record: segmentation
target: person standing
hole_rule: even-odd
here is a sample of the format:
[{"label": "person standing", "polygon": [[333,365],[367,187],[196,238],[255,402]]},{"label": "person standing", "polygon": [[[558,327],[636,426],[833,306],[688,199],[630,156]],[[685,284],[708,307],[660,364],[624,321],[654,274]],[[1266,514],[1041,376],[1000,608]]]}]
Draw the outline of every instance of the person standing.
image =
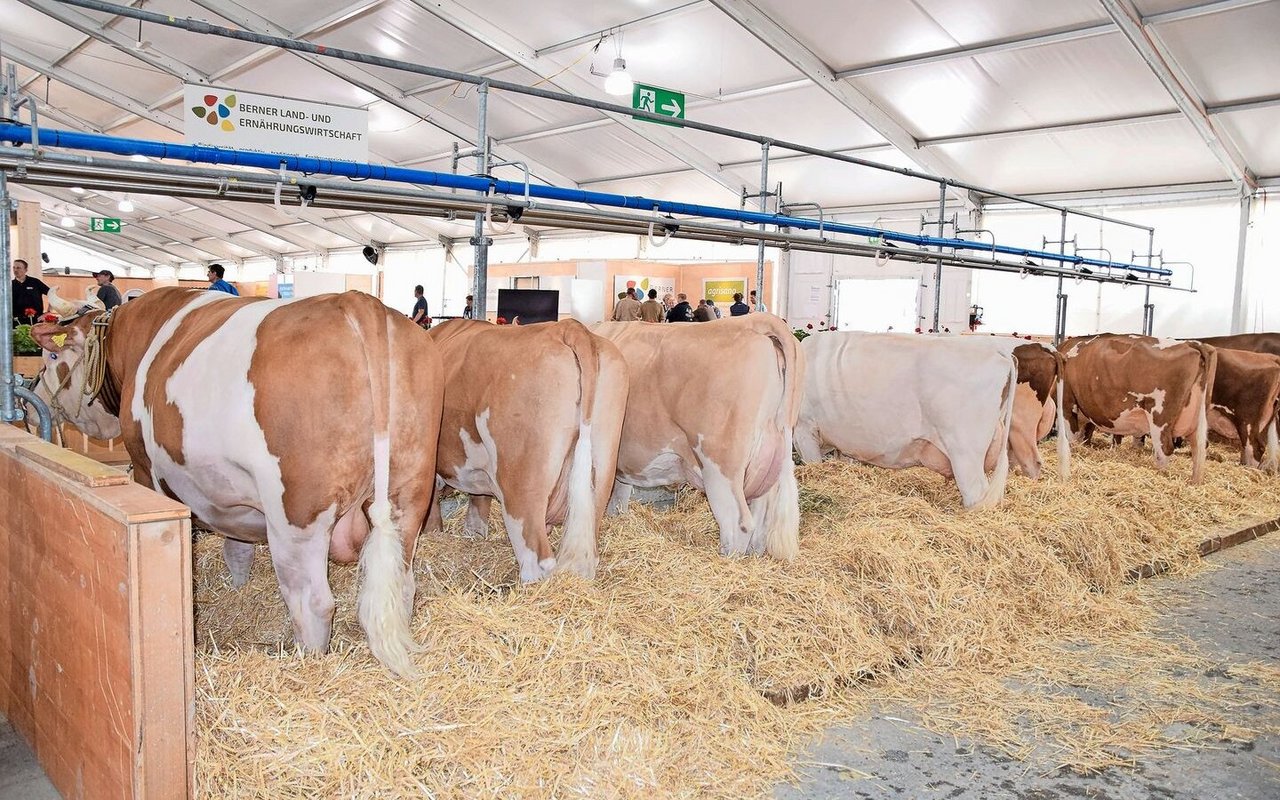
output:
[{"label": "person standing", "polygon": [[619,298],[611,317],[612,321],[621,322],[641,321],[641,305],[635,298],[631,289],[619,293]]},{"label": "person standing", "polygon": [[462,316],[466,319],[470,319],[474,318],[474,295],[467,295],[465,299],[465,304]]},{"label": "person standing", "polygon": [[678,302],[667,312],[667,322],[693,322],[693,308],[688,302],[686,294],[681,293],[677,295]]},{"label": "person standing", "polygon": [[713,308],[709,305],[709,301],[705,299],[700,299],[697,307],[693,313],[693,322],[710,322],[716,319]]},{"label": "person standing", "polygon": [[757,301],[757,290],[751,290],[749,294],[749,302],[750,310],[756,312],[765,313],[769,312],[767,307],[763,302]]},{"label": "person standing", "polygon": [[110,312],[113,308],[122,304],[123,300],[119,291],[114,285],[114,275],[112,271],[104,269],[93,274],[98,284],[97,296],[103,303],[105,311]]},{"label": "person standing", "polygon": [[39,279],[28,275],[28,263],[22,259],[15,259],[12,264],[13,275],[12,282],[12,325],[19,324],[19,320],[24,323],[32,323],[43,313],[45,296],[49,293],[49,286]]},{"label": "person standing", "polygon": [[416,285],[414,291],[416,300],[412,312],[412,321],[416,324],[425,329],[430,327],[431,322],[428,310],[428,304],[424,295],[424,287],[421,285]]},{"label": "person standing", "polygon": [[720,308],[716,306],[713,299],[707,299],[706,302],[708,306],[714,314],[715,319],[719,319],[723,317],[722,316]]},{"label": "person standing", "polygon": [[235,296],[239,296],[238,290],[230,283],[224,280],[225,268],[220,264],[210,264],[208,269],[207,276],[210,281],[209,290],[223,292]]},{"label": "person standing", "polygon": [[742,293],[738,292],[733,295],[735,303],[730,308],[730,315],[734,317],[747,315],[750,311],[750,307],[744,302]]},{"label": "person standing", "polygon": [[657,299],[657,292],[655,288],[648,291],[648,299],[641,304],[641,320],[648,323],[657,323],[662,321],[665,311],[664,307]]}]

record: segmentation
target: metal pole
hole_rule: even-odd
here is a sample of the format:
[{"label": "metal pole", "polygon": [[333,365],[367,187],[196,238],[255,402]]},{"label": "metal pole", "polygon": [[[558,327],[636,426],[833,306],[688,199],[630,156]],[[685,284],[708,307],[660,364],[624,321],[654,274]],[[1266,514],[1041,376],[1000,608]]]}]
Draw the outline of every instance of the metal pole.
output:
[{"label": "metal pole", "polygon": [[1244,289],[1246,265],[1248,231],[1251,213],[1252,197],[1246,194],[1241,199],[1238,234],[1237,257],[1233,302],[1232,325],[1231,331],[1233,334],[1244,333],[1246,326],[1246,318]]},{"label": "metal pole", "polygon": [[[1066,325],[1067,295],[1063,293],[1063,275],[1059,273],[1056,301],[1056,316],[1054,342],[1059,345],[1065,339]],[[1067,223],[1068,212],[1064,210],[1061,212],[1060,247],[1060,254],[1065,255]]]},{"label": "metal pole", "polygon": [[[938,251],[940,255],[937,261],[935,272],[933,318],[932,330],[936,333],[941,333],[940,318],[943,263],[941,256],[944,248],[939,244]],[[944,225],[946,206],[946,197],[947,183],[939,184],[938,231],[939,240],[944,238]]]},{"label": "metal pole", "polygon": [[[1154,319],[1154,306],[1150,300],[1150,287],[1145,288],[1144,309],[1144,327],[1143,331],[1144,335],[1149,336],[1153,335]],[[1154,258],[1154,231],[1150,231],[1148,248],[1147,261],[1148,267],[1152,266]]]},{"label": "metal pole", "polygon": [[[0,391],[0,422],[19,421],[22,417],[21,410],[17,408],[14,395],[15,379],[13,372],[13,344],[12,283],[9,276],[0,281],[0,312],[3,316],[3,322],[0,326],[0,375],[4,379]],[[0,261],[8,272],[11,263],[10,230],[9,221],[11,208],[6,175],[0,171],[0,208],[3,212],[3,218],[0,222]]]},{"label": "metal pole", "polygon": [[678,119],[625,106],[456,71],[436,68],[345,49],[318,45],[309,42],[220,26],[190,18],[180,19],[170,15],[97,0],[58,0],[63,4],[204,34],[218,36],[343,60],[477,85],[487,84],[492,88],[599,110],[759,143],[769,142],[776,147],[947,185],[954,188],[1017,201],[1044,208],[1061,211],[1139,229],[1150,230],[1149,226],[1106,217],[901,167],[897,167],[787,141],[773,140],[760,135],[686,119]]},{"label": "metal pole", "polygon": [[[760,201],[760,209],[762,213],[768,213],[768,174],[770,143],[766,141],[761,144]],[[765,258],[765,243],[762,237],[757,244],[757,263],[756,278],[757,304],[765,302],[764,270]],[[765,224],[761,222],[760,231],[765,232],[766,228]],[[758,311],[759,305],[751,311]]]},{"label": "metal pole", "polygon": [[[470,242],[474,247],[473,272],[473,317],[482,320],[487,318],[487,283],[488,247],[491,242],[484,234],[485,213],[479,210],[474,217],[474,235]],[[487,107],[489,87],[487,83],[481,83],[478,88],[478,108],[476,170],[478,176],[487,176],[489,168],[489,142],[487,134]]]}]

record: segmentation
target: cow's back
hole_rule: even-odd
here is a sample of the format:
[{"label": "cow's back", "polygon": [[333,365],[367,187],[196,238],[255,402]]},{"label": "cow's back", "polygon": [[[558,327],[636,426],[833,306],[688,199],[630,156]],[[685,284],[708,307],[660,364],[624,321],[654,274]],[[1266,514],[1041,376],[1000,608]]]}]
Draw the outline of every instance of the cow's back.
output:
[{"label": "cow's back", "polygon": [[1280,356],[1280,333],[1252,333],[1223,336],[1203,337],[1194,340],[1214,347]]}]

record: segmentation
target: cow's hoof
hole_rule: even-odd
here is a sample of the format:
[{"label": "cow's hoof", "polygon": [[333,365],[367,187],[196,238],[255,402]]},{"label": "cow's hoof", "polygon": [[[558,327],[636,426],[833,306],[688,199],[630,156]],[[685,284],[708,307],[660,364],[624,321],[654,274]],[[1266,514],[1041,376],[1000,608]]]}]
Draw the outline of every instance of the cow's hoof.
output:
[{"label": "cow's hoof", "polygon": [[539,562],[522,565],[521,572],[521,580],[525,583],[534,583],[543,580],[554,572],[556,565],[556,559],[552,557],[543,560]]}]

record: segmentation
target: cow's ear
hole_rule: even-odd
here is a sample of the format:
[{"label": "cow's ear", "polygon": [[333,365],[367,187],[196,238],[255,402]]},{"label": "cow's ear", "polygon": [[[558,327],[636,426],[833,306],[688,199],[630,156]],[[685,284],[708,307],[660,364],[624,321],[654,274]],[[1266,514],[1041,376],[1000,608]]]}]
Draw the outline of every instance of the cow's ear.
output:
[{"label": "cow's ear", "polygon": [[39,323],[31,328],[30,335],[44,350],[55,353],[61,352],[65,349],[79,349],[84,341],[84,334],[74,326],[65,326],[54,323]]}]

